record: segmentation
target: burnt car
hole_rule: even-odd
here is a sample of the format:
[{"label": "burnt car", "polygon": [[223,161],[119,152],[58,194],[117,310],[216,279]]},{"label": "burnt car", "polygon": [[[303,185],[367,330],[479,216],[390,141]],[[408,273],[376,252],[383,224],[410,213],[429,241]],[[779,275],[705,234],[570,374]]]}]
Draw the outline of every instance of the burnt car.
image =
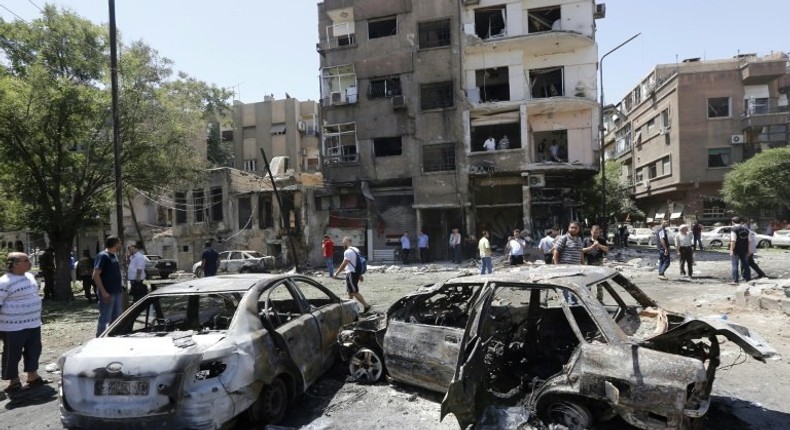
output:
[{"label": "burnt car", "polygon": [[65,353],[59,358],[62,380],[59,390],[61,423],[67,428],[164,428],[217,429],[244,415],[254,423],[276,423],[283,418],[289,406],[337,360],[336,338],[342,326],[355,320],[360,312],[358,302],[341,299],[321,284],[305,276],[248,274],[219,276],[186,281],[157,289],[133,305],[99,337]]},{"label": "burnt car", "polygon": [[[224,251],[219,253],[217,274],[244,273],[266,273],[275,268],[275,257],[265,255],[257,251],[247,250],[233,250],[231,251]],[[201,266],[203,261],[198,261],[192,265],[192,273],[197,277],[203,277],[203,272]]]},{"label": "burnt car", "polygon": [[606,268],[587,266],[540,266],[536,268],[454,279],[418,290],[397,301],[387,312],[346,326],[340,333],[341,354],[349,360],[349,372],[358,380],[375,381],[386,372],[395,381],[445,393],[441,417],[453,412],[462,428],[476,424],[494,408],[505,410],[520,407],[535,414],[544,422],[561,424],[571,429],[588,429],[595,423],[619,416],[628,423],[642,429],[687,428],[706,413],[720,353],[719,335],[733,342],[760,362],[777,354],[759,335],[740,325],[719,319],[701,319],[665,310],[619,272]]},{"label": "burnt car", "polygon": [[178,266],[176,261],[172,259],[167,259],[159,255],[148,254],[144,256],[148,259],[145,266],[146,278],[151,280],[155,277],[159,277],[162,279],[167,279],[170,275],[178,270]]}]

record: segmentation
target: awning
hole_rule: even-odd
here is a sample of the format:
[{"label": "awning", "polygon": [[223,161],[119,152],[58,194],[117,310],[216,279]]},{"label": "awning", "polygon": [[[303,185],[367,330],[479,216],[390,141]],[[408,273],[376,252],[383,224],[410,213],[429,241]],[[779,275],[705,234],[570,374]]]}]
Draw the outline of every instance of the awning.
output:
[{"label": "awning", "polygon": [[664,213],[656,213],[655,218],[654,216],[655,220],[660,220],[664,218]]},{"label": "awning", "polygon": [[682,218],[682,212],[673,212],[671,215],[670,219],[677,219]]}]

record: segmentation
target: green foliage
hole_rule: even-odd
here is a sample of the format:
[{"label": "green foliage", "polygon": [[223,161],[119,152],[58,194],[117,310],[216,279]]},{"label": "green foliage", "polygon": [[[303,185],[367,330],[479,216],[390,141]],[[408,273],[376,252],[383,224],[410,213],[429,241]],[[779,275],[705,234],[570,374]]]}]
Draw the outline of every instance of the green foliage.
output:
[{"label": "green foliage", "polygon": [[[642,213],[635,205],[630,189],[621,177],[622,164],[613,160],[607,160],[605,167],[605,180],[607,213],[605,218],[610,221],[624,220],[629,213],[632,217],[636,214]],[[601,171],[581,187],[582,203],[579,211],[584,214],[588,214],[588,218],[599,218],[602,208]],[[592,214],[599,214],[599,217],[589,216]]]},{"label": "green foliage", "polygon": [[721,193],[726,203],[742,214],[759,214],[760,209],[790,209],[790,153],[790,146],[763,151],[752,158],[736,165],[726,176],[722,185]]},{"label": "green foliage", "polygon": [[[109,61],[109,38],[105,29],[68,11],[46,5],[41,18],[29,23],[0,21],[0,50],[6,61],[0,63],[0,189],[7,202],[0,206],[0,223],[14,224],[22,218],[26,227],[48,233],[60,261],[68,256],[64,253],[79,228],[106,217],[113,201],[115,180]],[[155,193],[194,179],[205,166],[205,158],[197,148],[203,144],[206,120],[227,112],[230,91],[206,84],[182,73],[173,79],[172,63],[141,41],[125,45],[119,42],[119,112],[122,183],[128,188]]]}]

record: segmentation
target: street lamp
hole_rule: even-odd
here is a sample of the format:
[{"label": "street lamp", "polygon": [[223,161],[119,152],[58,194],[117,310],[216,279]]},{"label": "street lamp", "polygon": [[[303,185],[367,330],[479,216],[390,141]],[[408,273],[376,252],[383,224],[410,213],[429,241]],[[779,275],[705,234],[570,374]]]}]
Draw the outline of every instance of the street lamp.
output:
[{"label": "street lamp", "polygon": [[605,175],[605,162],[604,139],[604,124],[603,119],[604,97],[603,68],[603,61],[606,57],[642,34],[641,32],[634,35],[614,48],[605,53],[599,60],[600,86],[599,124],[600,165],[601,179],[602,213],[602,228],[605,236],[608,230],[607,223],[607,219]]}]

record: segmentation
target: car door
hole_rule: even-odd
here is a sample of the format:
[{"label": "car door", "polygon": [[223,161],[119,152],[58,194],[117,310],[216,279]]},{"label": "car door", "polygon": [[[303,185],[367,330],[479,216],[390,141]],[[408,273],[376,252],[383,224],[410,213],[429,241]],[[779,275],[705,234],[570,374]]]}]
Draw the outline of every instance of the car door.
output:
[{"label": "car door", "polygon": [[302,389],[311,384],[322,374],[322,348],[321,335],[316,318],[312,315],[300,296],[296,294],[292,286],[287,279],[283,279],[264,291],[258,298],[258,308],[271,327],[281,336],[288,350],[289,357],[293,360],[302,374],[305,385]]},{"label": "car door", "polygon": [[309,312],[316,321],[321,339],[322,371],[326,371],[334,364],[337,339],[341,326],[352,321],[351,314],[344,320],[343,310],[340,298],[331,293],[327,288],[312,280],[307,278],[296,277],[291,279],[293,286],[307,304],[309,308]]},{"label": "car door", "polygon": [[218,260],[218,266],[217,273],[228,273],[227,266],[228,259],[231,253],[230,251],[226,251],[219,253]]},{"label": "car door", "polygon": [[460,346],[472,302],[481,288],[481,284],[445,284],[430,294],[411,296],[411,303],[406,303],[407,308],[402,312],[391,313],[383,342],[384,358],[388,373],[393,379],[425,388],[437,392],[445,392],[453,376],[458,358]]},{"label": "car door", "polygon": [[226,263],[226,269],[228,273],[239,273],[243,264],[244,260],[244,256],[242,252],[238,251],[231,251]]}]

